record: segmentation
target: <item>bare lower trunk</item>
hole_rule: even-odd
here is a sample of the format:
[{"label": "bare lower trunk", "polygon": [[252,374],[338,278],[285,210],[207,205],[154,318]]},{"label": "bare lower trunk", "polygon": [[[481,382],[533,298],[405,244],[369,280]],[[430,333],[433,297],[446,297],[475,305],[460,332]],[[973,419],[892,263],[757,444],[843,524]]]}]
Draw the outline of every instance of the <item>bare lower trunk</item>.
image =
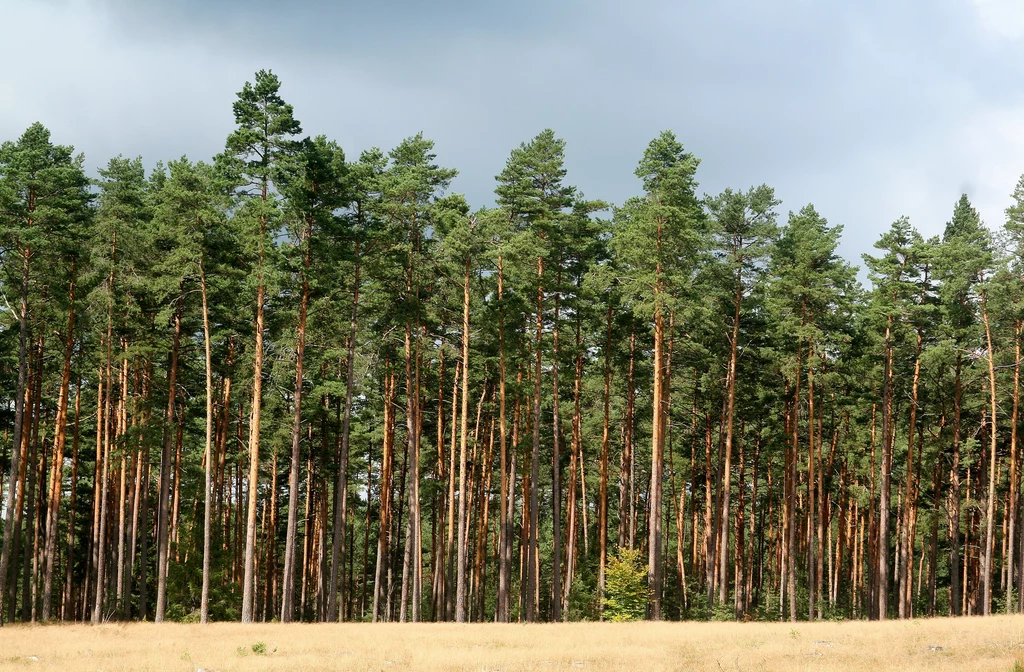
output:
[{"label": "bare lower trunk", "polygon": [[989,316],[987,309],[987,295],[983,289],[981,293],[982,316],[986,337],[989,380],[990,410],[991,415],[989,436],[990,445],[987,504],[986,509],[986,528],[985,545],[982,572],[983,595],[982,600],[982,614],[987,615],[991,614],[992,580],[992,571],[994,548],[995,489],[997,470],[997,403],[994,355]]},{"label": "bare lower trunk", "polygon": [[260,431],[262,395],[265,286],[261,278],[257,289],[256,305],[254,367],[248,451],[249,459],[247,510],[246,519],[246,535],[244,551],[243,588],[241,621],[246,624],[254,620],[255,582],[255,565],[258,488]]},{"label": "bare lower trunk", "polygon": [[891,328],[887,328],[885,338],[886,349],[883,388],[882,443],[880,499],[879,508],[879,526],[877,566],[877,602],[878,610],[876,616],[879,620],[886,620],[888,613],[889,574],[891,483],[893,434],[892,348],[891,341]]},{"label": "bare lower trunk", "polygon": [[23,440],[23,432],[27,370],[28,334],[27,324],[29,277],[31,250],[26,247],[23,251],[23,270],[18,318],[19,324],[18,376],[15,394],[15,412],[12,447],[12,453],[5,505],[5,519],[2,552],[0,550],[0,626],[5,612],[4,603],[7,597],[7,581],[12,552],[15,510],[15,503],[20,495],[18,486],[20,469],[20,451]]},{"label": "bare lower trunk", "polygon": [[539,501],[538,496],[541,405],[542,349],[543,323],[543,259],[538,257],[537,266],[538,287],[537,292],[534,387],[532,417],[532,447],[529,490],[529,515],[530,521],[526,569],[527,575],[524,610],[524,621],[531,622],[536,620],[537,569],[539,561],[538,550]]},{"label": "bare lower trunk", "polygon": [[609,448],[610,441],[609,432],[611,359],[612,313],[612,306],[609,302],[607,318],[607,332],[605,346],[602,435],[600,465],[600,479],[598,499],[598,534],[599,556],[598,584],[599,598],[603,596],[605,585],[605,572],[607,564],[608,521]]},{"label": "bare lower trunk", "polygon": [[455,620],[460,623],[466,621],[466,600],[467,524],[466,515],[467,497],[466,484],[468,425],[469,345],[470,333],[470,265],[468,259],[465,264],[463,303],[462,377],[460,428],[458,529]]},{"label": "bare lower trunk", "polygon": [[961,496],[960,471],[961,410],[962,390],[961,370],[962,366],[962,354],[958,353],[955,368],[954,397],[953,452],[950,473],[950,497],[949,514],[950,540],[950,603],[951,615],[956,616],[963,614],[963,606],[961,577],[960,534],[960,500]]},{"label": "bare lower trunk", "polygon": [[311,226],[310,222],[304,236],[307,248],[304,258],[304,266],[297,333],[296,352],[295,381],[293,400],[293,418],[289,480],[289,493],[288,516],[286,526],[286,544],[282,593],[281,622],[289,622],[293,619],[295,608],[295,576],[298,515],[299,481],[301,462],[301,407],[303,392],[303,373],[306,325],[310,292],[308,274],[311,263],[310,242]]},{"label": "bare lower trunk", "polygon": [[503,292],[504,286],[503,261],[499,253],[497,268],[497,286],[500,316],[498,328],[499,341],[499,420],[500,484],[500,503],[498,527],[498,577],[496,614],[495,621],[500,622],[508,622],[510,618],[510,596],[512,561],[511,548],[512,526],[511,496],[507,436],[506,409],[506,358],[505,353]]},{"label": "bare lower trunk", "polygon": [[729,337],[730,353],[726,383],[726,395],[725,456],[723,494],[723,514],[721,520],[722,553],[719,558],[719,587],[718,600],[719,604],[725,604],[728,597],[728,573],[729,567],[727,550],[729,541],[731,482],[731,465],[733,444],[737,364],[740,315],[743,292],[742,279],[742,257],[740,257],[736,277],[736,289],[734,299],[734,311],[732,329]]},{"label": "bare lower trunk", "polygon": [[[347,475],[353,392],[354,352],[357,323],[360,283],[359,242],[355,246],[356,265],[353,283],[353,295],[346,355],[346,389],[338,461],[338,471],[335,484],[334,509],[334,524],[332,534],[332,548],[330,582],[328,592],[327,620],[331,622],[339,619],[338,598],[341,571],[344,565],[344,540],[347,523]],[[346,593],[342,593],[341,602],[344,606]]]},{"label": "bare lower trunk", "polygon": [[[559,325],[560,291],[556,291],[554,302],[554,315],[552,337],[551,379],[552,383],[552,502],[552,574],[550,615],[553,622],[561,621],[562,593],[561,589],[562,569],[562,527],[561,460],[560,456],[561,428],[559,389]],[[556,290],[561,290],[561,272],[559,269]]]},{"label": "bare lower trunk", "polygon": [[63,468],[67,431],[67,418],[71,368],[71,362],[74,346],[76,260],[73,260],[69,290],[68,326],[64,341],[65,349],[58,403],[52,464],[51,468],[45,541],[43,590],[40,617],[43,621],[49,620],[51,612],[54,570],[56,562],[56,548],[60,502],[63,489]]},{"label": "bare lower trunk", "polygon": [[661,497],[662,489],[664,412],[662,400],[663,399],[664,319],[660,307],[656,307],[654,337],[654,363],[652,441],[651,476],[649,501],[648,544],[648,583],[651,594],[648,614],[651,620],[661,620],[662,563],[661,550],[662,539],[661,530],[661,516],[662,512]]},{"label": "bare lower trunk", "polygon": [[202,263],[200,261],[200,275],[203,317],[204,350],[205,358],[206,408],[206,428],[204,463],[204,516],[203,539],[203,559],[200,620],[205,624],[209,619],[209,600],[211,553],[212,513],[212,476],[214,455],[212,451],[213,431],[213,384],[211,343],[206,278]]},{"label": "bare lower trunk", "polygon": [[181,320],[182,302],[179,298],[173,321],[174,327],[170,367],[168,382],[168,400],[165,421],[165,433],[161,460],[160,489],[158,508],[158,546],[157,575],[158,579],[155,621],[160,622],[164,621],[167,598],[167,576],[169,559],[170,519],[170,487],[172,450],[174,446],[174,427],[179,345],[182,327]]},{"label": "bare lower trunk", "polygon": [[1019,501],[1019,458],[1017,450],[1017,425],[1019,417],[1020,366],[1021,360],[1021,334],[1024,321],[1017,319],[1014,326],[1014,367],[1011,421],[1010,458],[1011,462],[1010,475],[1010,493],[1009,520],[1007,546],[1007,596],[1017,595],[1017,601],[1007,598],[1006,603],[1007,614],[1020,610],[1021,589],[1023,586],[1019,583],[1015,584],[1016,527],[1020,510]]}]

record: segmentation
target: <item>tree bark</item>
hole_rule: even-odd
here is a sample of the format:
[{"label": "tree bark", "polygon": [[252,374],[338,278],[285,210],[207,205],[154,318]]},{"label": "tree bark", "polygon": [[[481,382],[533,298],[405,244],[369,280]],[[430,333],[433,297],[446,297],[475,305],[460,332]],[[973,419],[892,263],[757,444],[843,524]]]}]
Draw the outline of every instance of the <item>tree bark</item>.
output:
[{"label": "tree bark", "polygon": [[729,338],[730,354],[726,382],[725,462],[724,471],[723,498],[723,511],[721,533],[723,551],[719,559],[719,589],[718,600],[719,604],[725,604],[728,598],[728,553],[724,550],[728,548],[730,519],[729,515],[731,491],[731,466],[734,426],[736,381],[738,357],[738,346],[740,317],[743,293],[742,274],[742,241],[740,238],[734,246],[734,253],[737,257],[736,285],[734,298],[732,331]]},{"label": "tree bark", "polygon": [[295,383],[293,397],[293,419],[289,479],[289,497],[282,593],[281,622],[292,622],[295,609],[295,572],[298,517],[299,480],[301,465],[301,405],[303,393],[303,372],[307,317],[310,294],[309,276],[312,259],[312,218],[307,215],[306,228],[302,236],[305,249],[303,256],[302,285],[296,339]]},{"label": "tree bark", "polygon": [[989,315],[987,307],[987,292],[983,289],[981,293],[982,317],[986,336],[990,405],[990,429],[989,433],[990,445],[987,504],[986,509],[986,527],[985,550],[982,568],[983,595],[982,600],[982,614],[987,615],[991,614],[992,580],[992,564],[994,548],[995,491],[997,468],[997,401],[993,343]]},{"label": "tree bark", "polygon": [[[263,242],[266,232],[266,221],[261,218],[260,226],[261,230],[258,276],[257,280],[253,382],[248,449],[249,462],[248,483],[248,496],[246,520],[246,535],[244,551],[242,609],[241,622],[248,623],[254,620],[255,584],[255,553],[256,549],[259,460],[260,426],[261,421],[264,345],[265,299],[266,289],[263,276],[263,265],[264,261]],[[266,201],[266,186],[264,185],[264,201]]]},{"label": "tree bark", "polygon": [[204,468],[204,511],[202,577],[200,619],[203,624],[209,622],[209,600],[211,555],[212,511],[213,431],[213,416],[214,412],[211,340],[209,317],[206,273],[201,259],[199,264],[203,319],[204,352],[205,358],[206,410]]},{"label": "tree bark", "polygon": [[606,581],[606,577],[608,534],[608,499],[610,438],[609,433],[611,361],[612,318],[613,310],[612,305],[609,301],[606,322],[606,337],[604,357],[602,434],[600,464],[600,478],[598,500],[598,530],[599,562],[598,585],[599,599],[603,598]]},{"label": "tree bark", "polygon": [[68,295],[69,299],[68,323],[64,341],[65,348],[58,402],[52,463],[46,523],[45,559],[42,602],[40,616],[41,620],[46,621],[50,619],[52,600],[54,569],[56,562],[56,545],[58,533],[59,510],[63,486],[63,469],[67,430],[67,419],[72,357],[74,348],[75,297],[75,284],[77,276],[77,260],[72,259],[71,276]]},{"label": "tree bark", "polygon": [[0,626],[3,622],[4,604],[8,590],[7,581],[12,553],[12,549],[16,503],[22,495],[19,488],[20,456],[23,434],[28,358],[28,300],[31,250],[27,245],[22,252],[23,260],[18,317],[19,326],[18,347],[18,376],[15,394],[15,410],[9,483],[5,503],[5,520],[2,552],[0,552]]},{"label": "tree bark", "polygon": [[[165,616],[167,597],[167,578],[169,558],[170,521],[170,489],[172,450],[174,446],[175,408],[180,339],[182,328],[182,301],[179,297],[173,319],[173,332],[171,357],[168,381],[168,399],[165,420],[165,430],[163,448],[161,456],[160,489],[158,508],[158,519],[157,602],[155,616],[155,622],[162,622]],[[102,552],[100,564],[102,567]]]},{"label": "tree bark", "polygon": [[[354,249],[355,262],[349,330],[346,346],[346,389],[338,461],[338,471],[335,484],[334,503],[334,524],[332,532],[332,549],[330,583],[328,591],[328,611],[327,620],[333,622],[339,618],[338,601],[339,580],[345,557],[344,534],[347,524],[347,474],[349,453],[351,418],[354,383],[354,355],[359,301],[361,264],[360,259],[360,244],[357,239]],[[343,591],[341,602],[344,606],[346,593]]]},{"label": "tree bark", "polygon": [[512,525],[511,497],[507,442],[506,401],[506,361],[505,344],[504,271],[502,255],[499,253],[497,260],[497,296],[499,304],[499,323],[498,328],[499,346],[499,419],[500,487],[500,504],[498,528],[498,577],[496,615],[496,622],[509,622],[511,609],[510,596],[512,561],[511,549]]},{"label": "tree bark", "polygon": [[531,458],[529,502],[530,517],[527,562],[527,584],[524,609],[524,620],[531,622],[536,620],[537,571],[539,566],[538,547],[539,505],[538,494],[541,409],[542,344],[543,330],[543,257],[537,257],[537,276],[538,286],[537,290],[535,348],[535,363],[532,420],[532,451]]},{"label": "tree bark", "polygon": [[470,315],[470,262],[466,259],[463,284],[462,351],[462,374],[459,465],[459,495],[456,590],[455,621],[461,623],[466,621],[466,600],[467,524],[466,516],[467,496],[466,485],[468,422],[468,410]]}]

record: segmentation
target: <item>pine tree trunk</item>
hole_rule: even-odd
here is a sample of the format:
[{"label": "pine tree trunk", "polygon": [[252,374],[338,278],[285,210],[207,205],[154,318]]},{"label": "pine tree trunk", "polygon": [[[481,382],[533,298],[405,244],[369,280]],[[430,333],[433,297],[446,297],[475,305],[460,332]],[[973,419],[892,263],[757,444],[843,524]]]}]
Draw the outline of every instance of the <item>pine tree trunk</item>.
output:
[{"label": "pine tree trunk", "polygon": [[[1007,546],[1007,592],[1006,609],[1008,614],[1020,610],[1021,590],[1024,586],[1019,583],[1015,584],[1016,574],[1014,559],[1016,552],[1016,524],[1020,514],[1019,457],[1017,449],[1017,426],[1019,415],[1020,368],[1021,358],[1021,337],[1024,321],[1017,319],[1014,324],[1014,354],[1013,395],[1011,417],[1010,462],[1010,502],[1008,514],[1009,518]],[[1016,595],[1016,600],[1009,598]]]},{"label": "pine tree trunk", "polygon": [[991,614],[992,580],[992,571],[994,547],[995,491],[997,468],[997,401],[993,343],[989,315],[987,308],[987,293],[982,289],[981,297],[982,316],[986,338],[989,381],[990,411],[991,416],[989,436],[990,442],[988,489],[986,509],[986,529],[984,558],[981,570],[983,587],[982,608],[983,615]]},{"label": "pine tree trunk", "polygon": [[728,553],[724,551],[728,546],[730,518],[728,514],[730,507],[731,485],[731,464],[733,444],[735,402],[740,314],[743,294],[742,273],[743,260],[741,250],[742,242],[737,242],[733,250],[737,256],[736,289],[734,297],[732,330],[729,338],[730,354],[726,382],[725,458],[723,492],[723,511],[721,533],[723,551],[719,559],[719,589],[718,600],[719,604],[725,604],[728,597]]},{"label": "pine tree trunk", "polygon": [[608,554],[608,499],[610,438],[609,433],[611,363],[612,315],[612,305],[609,301],[606,323],[606,339],[604,351],[604,376],[603,399],[602,433],[600,467],[600,479],[598,501],[598,532],[599,560],[598,587],[599,599],[603,598],[606,581],[606,570]]},{"label": "pine tree trunk", "polygon": [[44,343],[44,336],[38,336],[37,344],[34,403],[32,417],[31,455],[29,464],[34,465],[34,474],[29,476],[29,494],[27,502],[27,515],[26,534],[31,533],[31,544],[25,539],[25,551],[23,555],[22,592],[22,621],[35,622],[37,614],[37,586],[40,544],[40,527],[44,506],[44,488],[46,459],[40,457],[41,450],[39,429],[42,418],[42,391]]},{"label": "pine tree trunk", "polygon": [[455,621],[461,623],[466,621],[466,600],[467,526],[466,514],[467,498],[466,482],[468,425],[469,347],[470,331],[470,263],[466,259],[463,284],[462,356],[462,374],[459,459],[459,495],[456,587]]},{"label": "pine tree trunk", "polygon": [[395,388],[395,376],[387,363],[385,367],[385,391],[384,438],[379,496],[380,507],[376,570],[374,583],[373,622],[390,619],[390,614],[387,606],[389,595],[387,588],[387,577],[389,573],[388,558],[390,554],[390,531],[392,522],[391,507],[391,497],[393,466],[393,404]]},{"label": "pine tree trunk", "polygon": [[[422,350],[419,339],[416,343],[414,381],[413,446],[413,459],[412,509],[410,513],[413,528],[412,577],[413,590],[412,601],[412,622],[420,622],[422,617],[421,610],[421,599],[423,588],[423,561],[422,522],[420,484],[420,475],[422,420],[421,376],[422,366]],[[423,328],[421,338],[428,338],[427,329]]]},{"label": "pine tree trunk", "polygon": [[301,406],[303,391],[303,372],[307,317],[310,294],[309,277],[312,258],[311,246],[312,226],[312,219],[307,216],[307,225],[303,237],[305,251],[303,256],[302,285],[296,340],[295,384],[293,396],[293,417],[289,479],[289,497],[282,593],[281,622],[292,622],[295,610],[295,575],[298,513],[299,486],[301,463]]},{"label": "pine tree trunk", "polygon": [[45,560],[42,601],[40,616],[41,620],[46,621],[50,619],[52,601],[54,569],[56,562],[56,551],[60,502],[63,489],[63,469],[67,430],[67,417],[72,357],[74,348],[75,288],[77,261],[73,258],[72,262],[68,298],[69,296],[68,324],[65,336],[65,348],[58,402],[52,463],[46,522]]},{"label": "pine tree trunk", "polygon": [[950,478],[951,486],[949,512],[950,540],[950,599],[951,615],[958,616],[963,613],[963,594],[960,546],[960,502],[961,498],[960,471],[960,453],[962,397],[962,354],[958,348],[955,367],[954,398],[953,450]]},{"label": "pine tree trunk", "polygon": [[877,601],[878,605],[877,618],[884,621],[888,614],[890,529],[892,453],[894,435],[893,420],[893,374],[892,370],[893,354],[893,346],[891,341],[892,317],[890,316],[885,335],[885,354],[883,386],[882,442],[878,548],[877,565]]},{"label": "pine tree trunk", "polygon": [[167,597],[167,577],[169,558],[170,520],[170,490],[172,450],[174,443],[175,399],[176,395],[180,337],[182,329],[182,300],[179,298],[173,320],[173,335],[170,367],[168,381],[168,399],[165,420],[165,431],[163,448],[161,457],[160,490],[158,505],[158,520],[157,599],[155,621],[162,622],[165,617]]},{"label": "pine tree trunk", "polygon": [[792,623],[796,621],[796,480],[797,471],[796,466],[799,453],[799,432],[801,365],[802,346],[798,339],[793,402],[790,423],[791,421],[792,443],[790,453],[788,473],[789,491],[787,499],[786,528],[787,532],[786,551],[788,576],[787,577],[789,604],[789,618]]},{"label": "pine tree trunk", "polygon": [[79,468],[79,437],[82,381],[80,379],[76,386],[75,413],[75,420],[72,444],[72,470],[70,484],[70,490],[71,496],[68,509],[68,520],[66,540],[65,565],[65,579],[63,597],[61,605],[61,621],[74,620],[74,599],[72,570],[75,535],[75,525]]},{"label": "pine tree trunk", "polygon": [[560,396],[558,379],[559,365],[559,320],[561,292],[561,269],[559,265],[556,282],[556,291],[554,301],[554,316],[552,334],[552,363],[550,372],[552,384],[552,505],[552,574],[550,616],[552,622],[561,621],[562,588],[562,482],[560,448],[561,440]]},{"label": "pine tree trunk", "polygon": [[537,295],[535,345],[535,363],[532,420],[532,447],[529,490],[529,535],[527,559],[527,579],[524,612],[524,621],[529,622],[536,621],[536,596],[539,589],[537,577],[539,566],[538,546],[539,504],[538,492],[541,410],[542,343],[543,331],[543,258],[537,257],[537,278],[538,282]]},{"label": "pine tree trunk", "polygon": [[[338,461],[338,472],[335,484],[334,509],[334,524],[332,532],[332,550],[330,583],[328,591],[328,611],[327,620],[333,622],[340,619],[338,611],[340,576],[345,560],[344,534],[347,524],[347,497],[348,483],[347,478],[353,393],[354,387],[354,362],[360,286],[360,243],[356,241],[354,250],[355,262],[349,330],[346,346],[346,389]],[[343,589],[340,603],[344,606],[347,593]]]},{"label": "pine tree trunk", "polygon": [[452,429],[449,447],[449,459],[447,471],[447,510],[445,552],[446,566],[447,570],[443,576],[444,580],[442,592],[444,612],[444,620],[451,620],[454,616],[454,606],[455,594],[452,589],[455,579],[454,573],[456,568],[455,555],[456,507],[455,503],[456,471],[456,446],[458,435],[459,392],[462,380],[461,373],[462,369],[461,352],[460,358],[457,362],[452,391],[452,412],[451,425]]},{"label": "pine tree trunk", "polygon": [[[563,618],[569,620],[569,598],[575,578],[578,550],[577,538],[581,529],[585,545],[587,536],[586,510],[587,510],[584,458],[582,448],[582,413],[581,404],[583,369],[583,352],[581,319],[577,316],[575,333],[576,349],[573,395],[572,442],[571,449],[569,499],[568,511],[569,519],[566,553],[566,577],[563,593]],[[580,497],[578,510],[576,493],[577,469],[579,473]]]},{"label": "pine tree trunk", "polygon": [[209,600],[211,561],[212,508],[213,434],[213,419],[214,411],[211,339],[208,304],[206,276],[202,260],[199,261],[200,281],[202,304],[205,366],[206,402],[206,428],[204,462],[204,517],[203,540],[202,581],[201,593],[200,620],[204,625],[209,619]]},{"label": "pine tree trunk", "polygon": [[[900,542],[900,566],[901,570],[900,585],[904,587],[898,606],[900,619],[911,618],[911,594],[907,588],[910,582],[910,569],[913,540],[909,526],[912,499],[911,486],[912,479],[909,475],[914,466],[914,451],[915,433],[917,429],[918,395],[921,367],[921,354],[923,342],[923,332],[918,328],[917,336],[913,380],[912,378],[910,414],[908,433],[908,451],[906,461],[907,478],[904,498],[903,525]],[[919,464],[922,457],[917,456]]]},{"label": "pine tree trunk", "polygon": [[512,519],[509,465],[507,441],[506,403],[506,361],[504,329],[505,325],[503,258],[499,252],[497,260],[497,295],[499,306],[499,322],[498,326],[499,346],[499,419],[500,487],[500,503],[498,527],[498,577],[496,615],[495,620],[500,623],[509,622],[511,609],[510,598],[512,559],[511,551]]},{"label": "pine tree trunk", "polygon": [[628,367],[626,394],[626,408],[622,428],[622,447],[619,464],[618,547],[623,548],[629,544],[631,524],[632,490],[632,483],[630,479],[632,458],[631,443],[630,439],[633,404],[633,378],[635,363],[635,329],[631,329],[630,344],[630,359]]},{"label": "pine tree trunk", "polygon": [[[112,447],[111,432],[111,410],[114,388],[111,377],[112,306],[108,305],[108,317],[107,334],[105,342],[106,350],[103,372],[107,394],[101,412],[98,408],[97,421],[101,425],[103,446],[102,469],[97,459],[96,469],[100,472],[98,489],[99,515],[97,524],[96,583],[96,590],[91,620],[93,624],[98,624],[101,620],[107,587],[105,579],[106,575],[106,551],[109,472],[110,455]],[[158,605],[158,622],[163,619]],[[171,431],[168,426],[168,437]]]},{"label": "pine tree trunk", "polygon": [[665,333],[664,318],[660,306],[656,304],[654,320],[654,366],[651,474],[649,500],[648,539],[648,583],[651,594],[648,615],[651,620],[661,620],[662,571],[661,500],[662,487],[664,412],[662,401],[664,366],[664,337]]},{"label": "pine tree trunk", "polygon": [[[127,502],[127,481],[128,471],[127,454],[123,451],[121,456],[119,474],[118,511],[116,575],[116,611],[122,618],[127,617],[126,609],[125,582],[125,554]],[[122,337],[122,358],[120,378],[121,392],[117,412],[117,423],[116,442],[121,445],[121,439],[127,430],[128,361],[127,354],[127,340]]]},{"label": "pine tree trunk", "polygon": [[0,551],[0,626],[3,622],[4,601],[7,597],[8,587],[7,581],[12,554],[13,534],[15,530],[14,522],[16,502],[22,495],[18,486],[20,469],[20,452],[23,441],[23,432],[28,361],[28,298],[31,250],[27,245],[22,252],[23,262],[18,318],[19,325],[18,350],[18,376],[15,394],[15,410],[9,482],[5,504],[5,519],[2,551]]},{"label": "pine tree trunk", "polygon": [[[261,267],[257,285],[256,305],[253,385],[249,429],[248,453],[249,459],[247,512],[246,517],[246,534],[244,550],[243,588],[241,622],[250,623],[254,620],[255,582],[255,553],[256,549],[259,459],[260,428],[262,404],[262,387],[264,348],[265,288]],[[263,265],[262,243],[259,264]]]}]

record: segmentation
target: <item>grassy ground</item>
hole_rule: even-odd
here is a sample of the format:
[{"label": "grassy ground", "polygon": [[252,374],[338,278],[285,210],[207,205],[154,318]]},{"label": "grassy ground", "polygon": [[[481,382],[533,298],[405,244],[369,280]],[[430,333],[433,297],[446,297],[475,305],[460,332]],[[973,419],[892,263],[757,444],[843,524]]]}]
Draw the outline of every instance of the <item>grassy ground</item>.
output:
[{"label": "grassy ground", "polygon": [[0,631],[0,670],[83,671],[150,670],[192,672],[199,670],[226,672],[248,670],[456,671],[577,670],[581,672],[619,670],[667,671],[928,670],[1013,672],[1016,660],[1024,660],[1024,616],[987,618],[940,619],[911,621],[777,624],[694,623],[566,624],[542,625],[362,624],[328,625],[154,624],[42,626],[4,626]]}]

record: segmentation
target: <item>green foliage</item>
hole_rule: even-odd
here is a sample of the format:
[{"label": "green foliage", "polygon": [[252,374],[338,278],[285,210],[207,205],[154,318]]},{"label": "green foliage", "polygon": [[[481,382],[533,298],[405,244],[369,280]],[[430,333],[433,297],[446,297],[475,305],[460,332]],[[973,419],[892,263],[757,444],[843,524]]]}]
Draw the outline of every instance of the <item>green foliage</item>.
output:
[{"label": "green foliage", "polygon": [[569,621],[597,621],[601,615],[601,602],[598,597],[596,577],[590,567],[582,567],[572,584],[570,589],[567,608]]},{"label": "green foliage", "polygon": [[635,303],[635,310],[646,316],[669,307],[680,308],[693,305],[693,301],[682,301],[694,297],[698,289],[692,281],[708,247],[705,214],[696,195],[697,183],[695,177],[699,160],[684,149],[673,133],[666,131],[650,142],[634,173],[643,181],[645,196],[630,199],[614,213],[611,246],[622,270],[622,285],[624,293]]},{"label": "green foliage", "polygon": [[602,601],[604,619],[617,622],[643,619],[650,596],[648,584],[648,567],[642,562],[640,550],[620,547],[608,561],[605,574],[605,594]]},{"label": "green foliage", "polygon": [[[296,536],[301,619],[323,618],[332,578],[352,620],[409,619],[418,579],[420,619],[440,618],[452,593],[458,550],[448,544],[447,506],[466,502],[472,620],[499,614],[497,557],[508,559],[511,618],[553,618],[561,604],[570,620],[643,619],[649,603],[647,557],[623,548],[608,561],[604,595],[596,588],[600,550],[618,538],[649,539],[654,479],[663,477],[664,617],[732,621],[733,601],[718,604],[706,570],[717,552],[738,563],[750,607],[741,617],[775,621],[790,616],[786,576],[777,576],[787,529],[796,531],[794,611],[803,620],[813,599],[824,618],[863,617],[878,563],[880,517],[890,515],[890,554],[901,553],[907,519],[915,575],[931,585],[915,594],[912,614],[955,612],[965,559],[969,589],[981,585],[978,529],[984,529],[991,432],[985,363],[993,355],[997,390],[995,520],[1010,520],[1017,347],[1024,335],[1024,182],[1018,181],[1001,235],[990,233],[965,195],[956,202],[942,238],[925,239],[904,216],[896,219],[865,258],[869,288],[862,292],[853,267],[839,255],[841,230],[809,204],[779,221],[780,201],[766,184],[698,198],[698,159],[668,130],[651,140],[638,161],[636,192],[602,221],[603,201],[589,200],[570,182],[565,141],[549,128],[513,149],[495,181],[495,207],[481,209],[451,190],[456,173],[422,132],[349,162],[340,145],[322,136],[306,138],[273,73],[263,70],[237,94],[233,129],[214,164],[181,157],[147,172],[142,157],[114,157],[89,182],[80,157],[37,123],[0,148],[0,457],[13,545],[5,617],[29,601],[15,586],[43,587],[50,559],[53,599],[72,619],[93,613],[100,549],[105,549],[101,614],[126,619],[154,615],[162,507],[174,522],[166,591],[168,620],[197,622],[201,607],[206,399],[202,286],[207,290],[212,355],[214,476],[209,615],[218,622],[240,618],[239,556],[251,549],[258,560],[259,618],[280,619],[283,555]],[[828,584],[811,596],[809,556],[822,521]],[[665,418],[665,472],[652,475],[652,417]],[[456,486],[450,472],[461,438],[467,439],[469,484]],[[24,430],[31,469],[11,475],[15,436]],[[656,372],[651,325],[664,323],[664,369]],[[297,373],[300,305],[308,306],[302,373]],[[730,473],[724,462],[724,419],[735,414]],[[1019,585],[993,591],[994,611],[1013,604]],[[253,547],[245,536],[248,495],[258,516]],[[665,380],[665,408],[652,408],[655,375]],[[249,480],[248,436],[259,456],[255,483]],[[469,312],[468,360],[461,355],[463,308]],[[990,320],[992,353],[981,329],[982,300]],[[239,655],[267,655],[265,643],[239,647]],[[884,503],[878,478],[885,472],[895,485]],[[531,538],[537,539],[537,568],[526,568]],[[180,317],[181,339],[172,353],[174,316]],[[463,400],[469,409],[465,438],[458,415]],[[260,427],[251,426],[257,398],[263,403]],[[174,499],[161,502],[160,485],[173,485]],[[170,476],[159,481],[165,445]],[[63,456],[54,437],[64,429]]]}]

